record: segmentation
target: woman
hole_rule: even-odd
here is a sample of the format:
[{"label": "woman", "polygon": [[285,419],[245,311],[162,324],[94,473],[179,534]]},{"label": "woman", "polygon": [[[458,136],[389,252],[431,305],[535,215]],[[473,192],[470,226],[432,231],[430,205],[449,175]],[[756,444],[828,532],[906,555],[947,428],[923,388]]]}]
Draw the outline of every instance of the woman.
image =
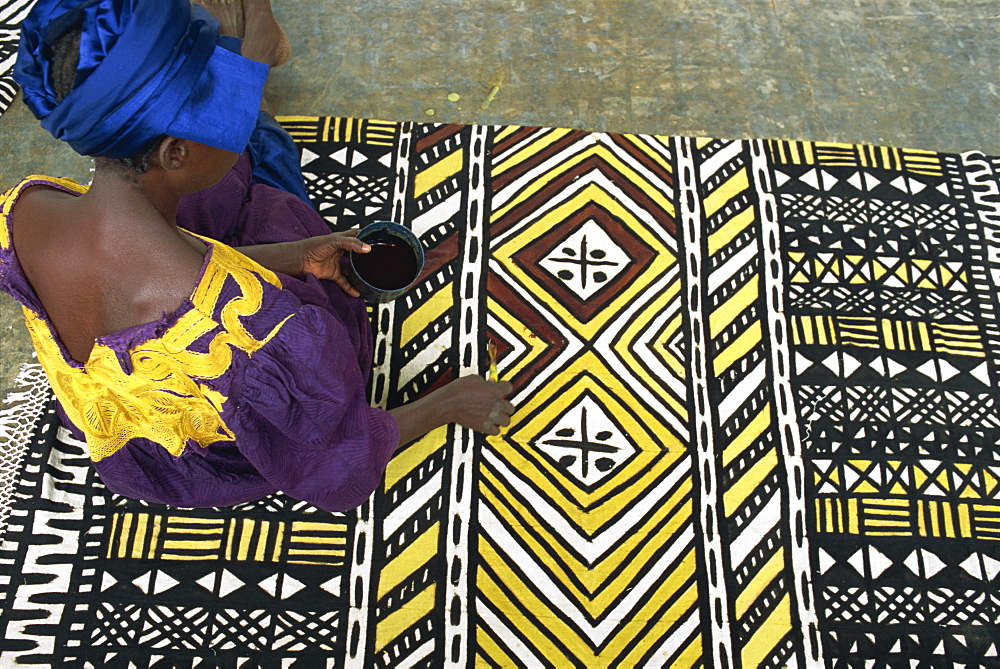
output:
[{"label": "woman", "polygon": [[267,70],[287,57],[287,45],[266,0],[208,6],[223,22],[223,32],[244,38],[240,57],[238,40],[219,39],[219,19],[184,0],[40,0],[24,23],[15,75],[30,107],[46,129],[84,155],[95,155],[95,176],[89,189],[59,178],[28,177],[0,200],[0,286],[24,305],[26,323],[70,429],[87,442],[95,469],[109,489],[125,496],[181,506],[224,506],[259,498],[278,490],[331,511],[359,506],[376,489],[394,448],[450,421],[493,435],[510,420],[509,385],[467,376],[390,412],[368,406],[364,390],[371,363],[370,330],[364,306],[340,269],[344,250],[363,254],[369,248],[348,234],[326,234],[325,224],[306,202],[293,144],[267,113],[259,113]]}]

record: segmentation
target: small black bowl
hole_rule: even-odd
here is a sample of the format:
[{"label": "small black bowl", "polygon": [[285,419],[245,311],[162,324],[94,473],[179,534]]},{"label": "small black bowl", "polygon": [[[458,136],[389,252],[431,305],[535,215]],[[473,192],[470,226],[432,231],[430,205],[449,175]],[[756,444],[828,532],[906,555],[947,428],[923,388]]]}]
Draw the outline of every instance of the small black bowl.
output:
[{"label": "small black bowl", "polygon": [[348,273],[350,282],[367,302],[384,303],[392,301],[407,291],[420,275],[424,264],[424,249],[419,239],[412,231],[401,225],[386,221],[378,221],[367,226],[358,233],[357,238],[371,246],[370,253],[350,253]]}]

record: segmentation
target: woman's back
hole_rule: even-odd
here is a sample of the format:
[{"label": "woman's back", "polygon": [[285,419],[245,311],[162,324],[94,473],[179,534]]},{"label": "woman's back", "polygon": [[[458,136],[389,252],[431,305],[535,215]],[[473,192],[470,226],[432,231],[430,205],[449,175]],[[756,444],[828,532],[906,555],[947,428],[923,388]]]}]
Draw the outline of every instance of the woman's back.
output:
[{"label": "woman's back", "polygon": [[205,245],[194,237],[180,235],[156,220],[157,210],[141,202],[124,203],[118,196],[114,207],[99,191],[79,196],[39,184],[25,189],[14,205],[10,219],[14,245],[23,270],[71,358],[86,363],[96,338],[155,320],[174,310],[191,295],[204,259]]}]

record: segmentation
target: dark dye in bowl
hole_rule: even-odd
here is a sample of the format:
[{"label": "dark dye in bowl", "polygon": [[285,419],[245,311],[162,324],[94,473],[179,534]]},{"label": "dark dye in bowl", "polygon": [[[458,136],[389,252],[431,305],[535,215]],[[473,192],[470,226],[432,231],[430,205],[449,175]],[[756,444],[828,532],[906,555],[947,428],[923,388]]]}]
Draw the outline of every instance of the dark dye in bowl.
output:
[{"label": "dark dye in bowl", "polygon": [[418,272],[418,261],[412,249],[400,239],[387,235],[380,235],[363,240],[371,246],[370,253],[354,253],[352,261],[358,276],[373,287],[387,291],[392,291],[407,287],[414,281]]}]

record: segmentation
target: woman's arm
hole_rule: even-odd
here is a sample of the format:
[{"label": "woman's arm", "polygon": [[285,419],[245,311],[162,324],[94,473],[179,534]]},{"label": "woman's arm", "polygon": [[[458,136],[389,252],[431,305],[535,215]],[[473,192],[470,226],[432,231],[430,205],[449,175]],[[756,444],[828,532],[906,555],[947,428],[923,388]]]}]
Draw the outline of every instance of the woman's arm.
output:
[{"label": "woman's arm", "polygon": [[509,425],[514,406],[504,398],[511,393],[512,387],[508,382],[491,382],[477,376],[467,376],[454,381],[422,398],[393,409],[389,412],[399,425],[401,445],[420,437],[438,427],[454,422],[471,429],[493,435],[499,434],[500,427]]},{"label": "woman's arm", "polygon": [[349,295],[357,297],[359,293],[350,284],[342,270],[341,259],[345,252],[368,253],[370,246],[355,238],[357,230],[302,239],[298,241],[262,244],[235,249],[271,271],[293,276],[297,276],[310,273],[321,279],[327,279],[335,282]]}]

